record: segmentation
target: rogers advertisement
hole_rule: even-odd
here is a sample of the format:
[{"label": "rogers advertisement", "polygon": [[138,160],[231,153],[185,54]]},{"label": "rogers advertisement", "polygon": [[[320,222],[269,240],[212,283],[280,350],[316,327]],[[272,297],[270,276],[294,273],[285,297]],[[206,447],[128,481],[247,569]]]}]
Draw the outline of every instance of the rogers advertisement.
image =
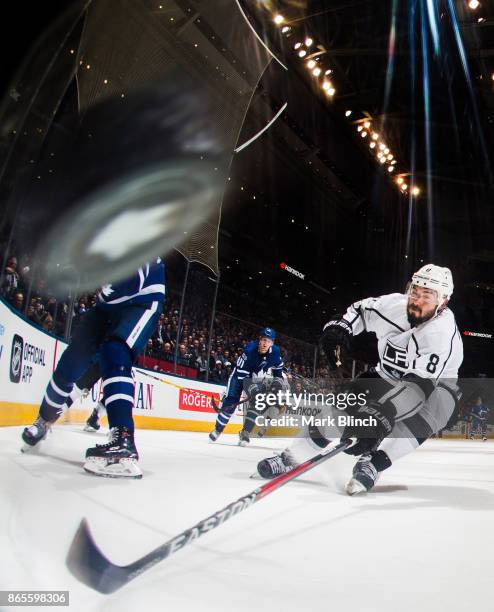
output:
[{"label": "rogers advertisement", "polygon": [[220,394],[211,392],[193,390],[195,389],[181,388],[179,394],[179,409],[184,410],[202,412],[207,412],[216,413],[212,406],[211,400],[214,396],[215,404],[219,406],[221,399]]}]

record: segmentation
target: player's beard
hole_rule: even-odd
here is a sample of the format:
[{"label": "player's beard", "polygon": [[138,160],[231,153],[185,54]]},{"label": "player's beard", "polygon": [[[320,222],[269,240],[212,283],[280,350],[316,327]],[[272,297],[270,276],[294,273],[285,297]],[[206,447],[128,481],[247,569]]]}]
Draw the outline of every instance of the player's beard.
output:
[{"label": "player's beard", "polygon": [[412,328],[416,327],[432,318],[435,314],[436,310],[426,314],[422,314],[422,311],[423,310],[412,304],[407,304],[407,317],[408,321]]}]

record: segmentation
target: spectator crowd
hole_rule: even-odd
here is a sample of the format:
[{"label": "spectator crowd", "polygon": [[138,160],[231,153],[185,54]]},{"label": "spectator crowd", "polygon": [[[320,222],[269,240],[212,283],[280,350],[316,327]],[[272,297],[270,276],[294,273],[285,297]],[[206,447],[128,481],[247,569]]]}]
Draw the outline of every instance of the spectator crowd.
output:
[{"label": "spectator crowd", "polygon": [[[209,330],[211,313],[203,307],[186,305],[182,314],[181,329],[178,334],[179,318],[179,298],[170,287],[163,313],[152,336],[147,343],[143,356],[153,359],[152,368],[158,371],[173,371],[169,364],[176,364],[180,367],[193,369],[198,379],[225,384],[247,343],[257,338],[260,327],[264,325],[262,321],[255,325],[225,314],[217,313],[214,320],[210,354],[208,358]],[[9,256],[1,278],[0,294],[2,298],[27,319],[47,332],[64,338],[69,328],[74,329],[83,314],[96,303],[97,293],[80,295],[77,299],[58,298],[50,292],[46,282],[39,274],[34,274],[28,259],[22,257],[20,265],[17,256]],[[287,370],[301,377],[313,378],[314,346],[279,334],[277,342],[280,346]],[[328,374],[325,368],[319,368],[316,373],[319,378]],[[139,360],[146,367],[146,360]],[[71,326],[66,326],[70,319]]]}]

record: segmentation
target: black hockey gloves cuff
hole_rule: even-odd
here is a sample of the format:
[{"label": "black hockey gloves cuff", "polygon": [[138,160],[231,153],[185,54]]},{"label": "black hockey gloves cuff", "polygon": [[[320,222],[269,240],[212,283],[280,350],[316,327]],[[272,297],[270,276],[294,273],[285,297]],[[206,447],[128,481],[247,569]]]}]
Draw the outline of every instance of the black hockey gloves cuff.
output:
[{"label": "black hockey gloves cuff", "polygon": [[385,437],[390,434],[394,426],[396,413],[396,409],[391,402],[386,402],[382,404],[374,400],[370,400],[364,405],[347,410],[348,423],[343,432],[341,439],[344,440],[353,437],[357,438],[357,443],[344,452],[353,455],[360,455],[368,453],[376,449]]},{"label": "black hockey gloves cuff", "polygon": [[338,347],[348,350],[352,333],[350,324],[343,319],[329,321],[325,326],[320,342],[322,348],[326,356],[330,369],[336,370],[338,366],[336,352]]}]

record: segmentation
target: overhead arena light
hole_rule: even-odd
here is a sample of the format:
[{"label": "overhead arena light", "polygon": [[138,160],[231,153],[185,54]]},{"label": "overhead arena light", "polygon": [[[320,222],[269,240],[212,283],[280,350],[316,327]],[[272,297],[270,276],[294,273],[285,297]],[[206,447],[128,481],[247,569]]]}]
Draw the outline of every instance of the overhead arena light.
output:
[{"label": "overhead arena light", "polygon": [[408,185],[406,183],[402,183],[401,186],[402,191],[406,191],[408,189]]},{"label": "overhead arena light", "polygon": [[313,44],[313,39],[309,37],[307,39],[306,37],[305,44],[308,48],[309,47]]},{"label": "overhead arena light", "polygon": [[301,58],[305,57],[307,53],[306,50],[302,49],[303,50],[300,50],[298,54]]},{"label": "overhead arena light", "polygon": [[[363,130],[363,126],[362,125],[358,125],[357,130],[359,132],[361,132]],[[324,88],[324,85],[323,86]]]},{"label": "overhead arena light", "polygon": [[368,121],[367,121],[365,123],[364,121],[364,126],[367,130],[370,126],[370,122]]},{"label": "overhead arena light", "polygon": [[346,118],[347,117],[351,116],[352,112],[351,110],[347,110],[345,113]]},{"label": "overhead arena light", "polygon": [[379,138],[379,134],[374,132],[372,135],[373,140],[378,140]]},{"label": "overhead arena light", "polygon": [[367,132],[366,131],[362,131],[361,133],[361,137],[364,138],[367,136]]},{"label": "overhead arena light", "polygon": [[412,194],[415,196],[418,196],[420,194],[420,190],[419,187],[415,186],[414,186],[412,190]]},{"label": "overhead arena light", "polygon": [[294,46],[295,51],[296,50],[299,49],[302,45],[302,43],[301,42],[297,42]]},{"label": "overhead arena light", "polygon": [[274,23],[278,25],[282,24],[284,21],[284,17],[280,14],[276,14],[274,17]]},{"label": "overhead arena light", "polygon": [[285,34],[289,32],[292,29],[288,26],[284,26],[281,31]]},{"label": "overhead arena light", "polygon": [[371,141],[369,146],[370,146],[371,149],[374,149],[376,147],[376,143],[373,141]]},{"label": "overhead arena light", "polygon": [[469,0],[468,5],[470,9],[475,10],[480,6],[480,4],[479,0]]},{"label": "overhead arena light", "polygon": [[327,69],[325,72],[325,74],[326,76],[332,74],[333,71],[331,69]]},{"label": "overhead arena light", "polygon": [[307,62],[307,66],[309,69],[313,69],[316,65],[316,61],[312,60],[310,60]]},{"label": "overhead arena light", "polygon": [[316,67],[313,71],[313,75],[317,77],[321,74],[321,69],[318,67]]},{"label": "overhead arena light", "polygon": [[[322,85],[322,88],[326,91],[328,91],[331,87],[331,83],[327,81],[324,81]],[[358,131],[361,131],[363,129],[362,126],[359,126],[358,129]]]},{"label": "overhead arena light", "polygon": [[397,184],[400,185],[404,183],[404,181],[403,177],[398,177],[396,180]]},{"label": "overhead arena light", "polygon": [[392,173],[394,170],[394,165],[393,167],[392,165],[388,167],[388,172]]}]

